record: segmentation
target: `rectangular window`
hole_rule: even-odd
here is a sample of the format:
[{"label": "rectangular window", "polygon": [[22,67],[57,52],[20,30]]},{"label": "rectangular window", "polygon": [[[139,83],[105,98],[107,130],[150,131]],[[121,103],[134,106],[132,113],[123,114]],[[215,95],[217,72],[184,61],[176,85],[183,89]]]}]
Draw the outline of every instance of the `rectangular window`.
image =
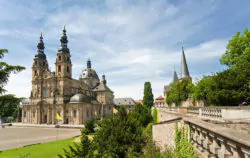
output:
[{"label": "rectangular window", "polygon": [[58,72],[61,72],[61,65],[59,65],[58,68]]},{"label": "rectangular window", "polygon": [[74,117],[78,116],[77,115],[77,111],[75,109],[74,111]]},{"label": "rectangular window", "polygon": [[26,117],[26,111],[24,111],[24,117]]},{"label": "rectangular window", "polygon": [[61,56],[59,56],[59,61],[61,61]]},{"label": "rectangular window", "polygon": [[37,70],[34,71],[35,75],[36,77],[37,75]]}]

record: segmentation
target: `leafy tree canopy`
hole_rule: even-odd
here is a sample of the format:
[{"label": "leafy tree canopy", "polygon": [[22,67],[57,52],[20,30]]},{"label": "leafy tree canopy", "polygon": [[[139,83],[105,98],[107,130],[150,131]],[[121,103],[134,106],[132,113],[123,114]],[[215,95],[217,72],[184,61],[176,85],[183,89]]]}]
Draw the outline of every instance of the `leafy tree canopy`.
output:
[{"label": "leafy tree canopy", "polygon": [[149,107],[152,107],[154,103],[154,97],[152,92],[151,83],[149,82],[145,82],[144,87],[144,93],[143,100],[143,104]]},{"label": "leafy tree canopy", "polygon": [[[13,73],[15,74],[25,69],[24,67],[20,66],[16,65],[18,66],[9,65],[8,63],[1,61],[0,62],[0,100],[0,116],[12,116],[16,110],[15,110],[22,98],[16,98],[15,95],[7,94],[3,94],[7,92],[4,88],[5,85],[7,84],[10,74]],[[3,59],[5,53],[9,52],[8,51],[7,49],[0,49],[0,59]]]},{"label": "leafy tree canopy", "polygon": [[166,101],[168,103],[176,103],[174,104],[179,105],[180,102],[185,100],[188,99],[193,91],[193,86],[194,86],[190,80],[185,78],[180,81],[171,83],[170,86],[170,90],[171,91],[167,92],[167,96]]}]

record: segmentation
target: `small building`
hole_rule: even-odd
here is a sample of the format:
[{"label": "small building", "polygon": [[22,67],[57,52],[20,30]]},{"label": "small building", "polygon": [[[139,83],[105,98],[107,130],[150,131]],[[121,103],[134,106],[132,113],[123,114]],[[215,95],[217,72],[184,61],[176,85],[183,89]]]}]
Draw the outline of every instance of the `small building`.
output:
[{"label": "small building", "polygon": [[127,112],[130,112],[136,104],[134,100],[131,98],[115,98],[114,100],[114,104],[117,109],[119,110],[120,107],[123,106],[126,108]]},{"label": "small building", "polygon": [[159,97],[155,99],[154,106],[158,108],[165,107],[166,107],[165,98],[164,98],[161,96],[159,96]]}]

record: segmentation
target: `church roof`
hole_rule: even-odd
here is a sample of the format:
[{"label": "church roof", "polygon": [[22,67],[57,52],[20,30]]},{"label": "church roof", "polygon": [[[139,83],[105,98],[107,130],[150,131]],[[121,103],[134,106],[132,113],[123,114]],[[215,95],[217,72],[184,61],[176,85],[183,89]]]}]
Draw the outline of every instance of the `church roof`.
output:
[{"label": "church roof", "polygon": [[115,98],[114,100],[114,104],[117,106],[126,106],[135,105],[136,104],[134,100],[131,98]]},{"label": "church roof", "polygon": [[80,74],[80,78],[94,78],[99,79],[99,78],[95,70],[91,68],[87,68],[83,70],[81,76]]},{"label": "church roof", "polygon": [[165,85],[164,88],[164,92],[168,92],[170,90],[170,86],[169,85]]},{"label": "church roof", "polygon": [[95,78],[99,80],[99,78],[95,70],[91,68],[91,63],[90,59],[88,59],[87,64],[87,68],[83,70],[81,76],[80,74],[80,78]]},{"label": "church roof", "polygon": [[181,78],[190,78],[189,72],[186,60],[184,50],[182,46],[182,53],[181,68]]},{"label": "church roof", "polygon": [[156,97],[156,100],[163,100],[165,99],[161,96],[160,95],[157,99]]},{"label": "church roof", "polygon": [[91,98],[87,96],[80,93],[73,95],[70,100],[70,103],[75,103],[90,102],[91,100]]},{"label": "church roof", "polygon": [[28,98],[26,98],[22,100],[22,104],[24,105],[28,105],[30,101]]},{"label": "church roof", "polygon": [[38,50],[36,56],[35,54],[35,58],[44,59],[46,59],[46,54],[45,56],[44,50],[45,46],[44,45],[42,33],[41,32],[40,39],[37,46]]},{"label": "church roof", "polygon": [[100,83],[99,84],[99,85],[94,88],[93,91],[108,91],[113,92],[106,84]]},{"label": "church roof", "polygon": [[178,81],[178,77],[176,71],[174,71],[173,82],[177,82]]}]

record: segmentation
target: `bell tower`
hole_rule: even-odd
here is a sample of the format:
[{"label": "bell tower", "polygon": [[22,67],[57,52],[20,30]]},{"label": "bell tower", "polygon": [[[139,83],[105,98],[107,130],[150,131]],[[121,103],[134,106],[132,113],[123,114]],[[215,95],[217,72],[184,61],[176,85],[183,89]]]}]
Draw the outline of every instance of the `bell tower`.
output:
[{"label": "bell tower", "polygon": [[43,81],[45,76],[44,74],[49,71],[48,68],[48,64],[45,53],[44,52],[44,45],[42,33],[41,32],[40,39],[37,46],[38,50],[36,55],[35,56],[33,60],[32,73],[32,90],[30,95],[31,101],[33,101],[38,102],[36,101],[40,100],[43,95],[43,90],[44,88],[42,84]]},{"label": "bell tower", "polygon": [[44,52],[44,47],[45,49],[44,45],[42,33],[41,33],[40,37],[40,41],[38,42],[37,49],[38,47],[37,55],[36,53],[34,60],[33,58],[32,74],[32,81],[36,80],[37,79],[42,77],[40,76],[44,73],[43,72],[48,70],[48,64],[45,53]]},{"label": "bell tower", "polygon": [[71,58],[70,51],[67,46],[68,41],[67,38],[66,32],[65,25],[64,26],[63,33],[60,40],[61,44],[61,45],[58,50],[57,57],[55,65],[56,65],[56,76],[59,77],[63,77],[70,78],[71,80],[72,74],[72,66],[70,56]]},{"label": "bell tower", "polygon": [[66,33],[65,25],[64,24],[63,32],[60,40],[61,44],[61,45],[58,49],[58,51],[55,66],[55,75],[57,79],[57,86],[56,86],[58,90],[57,103],[60,104],[65,103],[69,101],[71,96],[72,96],[71,86],[72,72],[72,67],[70,51],[68,47],[67,46],[68,41]]}]

